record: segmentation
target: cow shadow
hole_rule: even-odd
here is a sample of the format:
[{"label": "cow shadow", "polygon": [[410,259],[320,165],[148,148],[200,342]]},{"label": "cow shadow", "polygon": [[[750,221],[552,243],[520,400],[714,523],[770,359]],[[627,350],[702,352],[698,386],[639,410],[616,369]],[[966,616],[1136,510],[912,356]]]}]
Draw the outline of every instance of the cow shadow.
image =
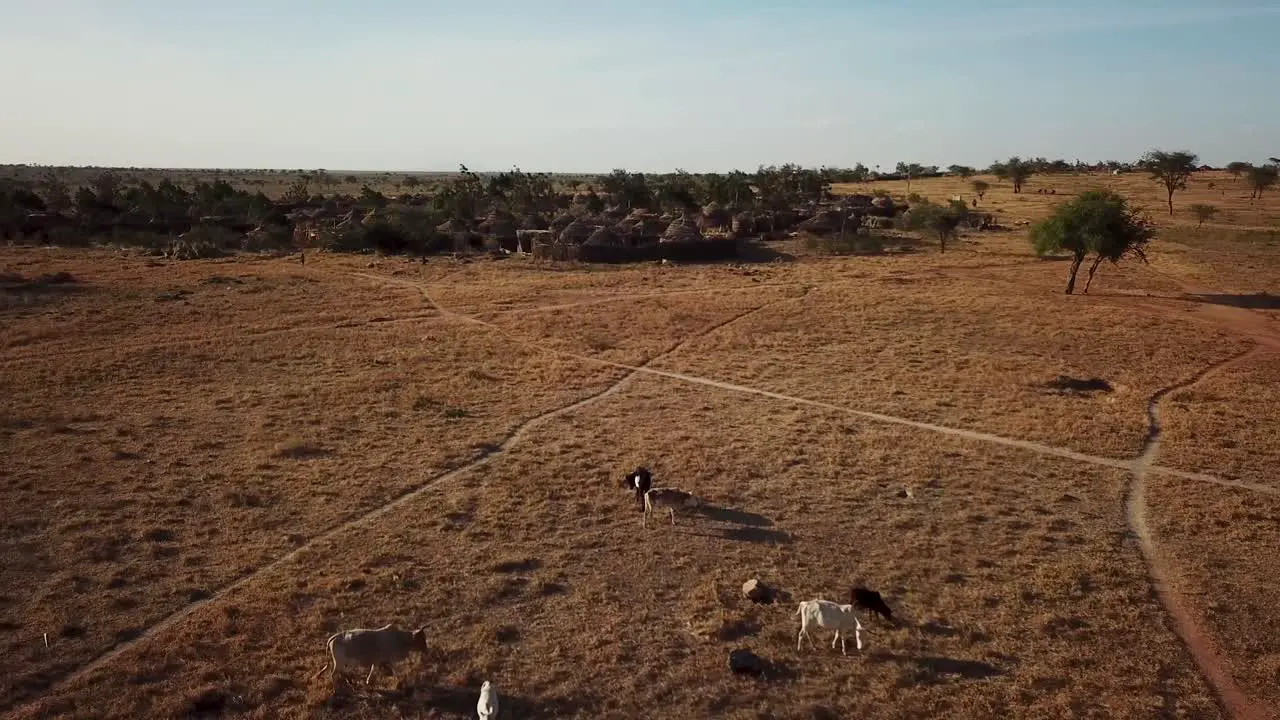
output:
[{"label": "cow shadow", "polygon": [[697,531],[681,530],[682,534],[761,544],[786,544],[792,541],[791,533],[771,527],[775,524],[769,517],[756,513],[703,502],[699,507],[687,511],[688,515],[713,524],[709,525],[700,523]]},{"label": "cow shadow", "polygon": [[981,680],[1003,675],[1003,670],[986,662],[958,659],[939,656],[917,656],[881,651],[874,651],[868,654],[869,659],[876,662],[888,662],[913,666],[920,681],[939,682],[945,680],[946,676],[957,676],[970,680]]}]

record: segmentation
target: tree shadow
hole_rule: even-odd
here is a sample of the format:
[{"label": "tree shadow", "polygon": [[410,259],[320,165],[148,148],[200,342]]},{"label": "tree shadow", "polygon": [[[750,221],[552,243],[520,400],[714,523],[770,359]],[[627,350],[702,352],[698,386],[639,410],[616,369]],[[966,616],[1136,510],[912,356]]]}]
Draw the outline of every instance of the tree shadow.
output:
[{"label": "tree shadow", "polygon": [[753,263],[790,262],[796,261],[796,255],[773,248],[756,241],[747,241],[740,244],[737,258],[738,262]]},{"label": "tree shadow", "polygon": [[1256,294],[1189,294],[1187,298],[1194,302],[1248,309],[1267,310],[1275,310],[1280,309],[1280,295],[1272,295],[1264,291]]}]

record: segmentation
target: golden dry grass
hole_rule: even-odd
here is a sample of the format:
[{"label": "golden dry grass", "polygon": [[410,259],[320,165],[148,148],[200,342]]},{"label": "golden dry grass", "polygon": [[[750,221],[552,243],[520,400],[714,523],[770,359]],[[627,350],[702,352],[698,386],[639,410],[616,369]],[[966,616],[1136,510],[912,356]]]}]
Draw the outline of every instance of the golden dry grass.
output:
[{"label": "golden dry grass", "polygon": [[1280,408],[1280,362],[1274,354],[1259,356],[1237,366],[1226,369],[1192,388],[1174,393],[1167,398],[1162,419],[1163,432],[1162,463],[1194,471],[1207,471],[1226,477],[1280,487],[1276,469],[1280,466],[1280,440],[1275,436],[1277,413]]},{"label": "golden dry grass", "polygon": [[[1208,231],[1154,252],[1152,266],[1104,267],[1089,296],[1062,297],[1063,264],[1029,259],[1021,233],[974,235],[955,252],[743,266],[556,268],[525,260],[415,263],[338,257],[165,263],[111,253],[2,249],[0,269],[30,277],[66,270],[81,282],[7,293],[1,346],[3,540],[0,544],[0,711],[78,717],[172,716],[207,707],[259,717],[460,717],[472,710],[480,679],[492,678],[521,717],[708,717],[936,717],[1221,716],[1209,689],[1169,628],[1123,514],[1127,472],[863,419],[848,413],[642,374],[590,360],[639,365],[1122,459],[1136,455],[1146,432],[1146,399],[1267,335],[1274,312],[1191,301],[1179,288],[1204,282],[1197,258],[1231,257],[1238,240]],[[1267,510],[1231,489],[1154,477],[1148,483],[1150,522],[1180,589],[1193,598],[1224,582],[1241,598],[1225,621],[1209,620],[1240,683],[1260,701],[1280,698],[1266,673],[1277,651],[1247,634],[1275,605],[1265,568]],[[1165,398],[1162,464],[1265,482],[1278,420],[1267,404],[1276,356],[1264,355]],[[306,680],[321,664],[329,631],[394,622],[426,625],[435,651],[424,666],[335,697],[325,679]],[[794,600],[820,595],[842,600],[857,579],[881,590],[909,624],[896,630],[876,620],[862,658],[795,646]],[[719,505],[721,513],[644,530],[618,480],[637,463]],[[781,664],[788,678],[762,685],[729,676],[724,654],[740,643]],[[1115,391],[1088,397],[1046,393],[1035,386],[1058,375],[1106,378]],[[781,608],[746,605],[737,586],[756,574],[793,595]],[[343,525],[456,467],[467,468],[363,524]],[[65,678],[138,632],[150,633],[84,676]],[[445,307],[482,318],[503,332],[436,311],[422,291]],[[608,389],[613,391],[577,409],[546,415]],[[1199,533],[1224,517],[1231,533]],[[1277,267],[1261,252],[1257,278]]]},{"label": "golden dry grass", "polygon": [[1280,498],[1227,488],[1215,490],[1176,478],[1162,478],[1149,484],[1150,523],[1160,547],[1178,573],[1174,583],[1188,601],[1191,610],[1217,644],[1237,682],[1266,707],[1280,708],[1280,638],[1272,629],[1280,626],[1280,590],[1274,580],[1280,576]]}]

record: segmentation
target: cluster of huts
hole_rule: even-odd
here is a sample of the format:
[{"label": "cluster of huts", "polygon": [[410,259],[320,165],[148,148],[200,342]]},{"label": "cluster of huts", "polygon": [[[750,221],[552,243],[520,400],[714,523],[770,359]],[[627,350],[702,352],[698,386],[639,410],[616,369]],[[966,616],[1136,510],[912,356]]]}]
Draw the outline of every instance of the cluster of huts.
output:
[{"label": "cluster of huts", "polygon": [[712,260],[736,257],[741,241],[751,238],[777,238],[799,231],[820,235],[852,231],[860,227],[891,228],[893,216],[907,208],[896,204],[887,196],[850,196],[835,202],[777,211],[733,211],[714,203],[677,213],[659,213],[645,209],[610,208],[598,214],[563,212],[549,220],[537,215],[519,217],[500,209],[494,209],[473,228],[453,219],[435,228],[452,239],[455,247],[488,245],[549,260],[577,260],[587,262],[629,262],[649,260]]}]

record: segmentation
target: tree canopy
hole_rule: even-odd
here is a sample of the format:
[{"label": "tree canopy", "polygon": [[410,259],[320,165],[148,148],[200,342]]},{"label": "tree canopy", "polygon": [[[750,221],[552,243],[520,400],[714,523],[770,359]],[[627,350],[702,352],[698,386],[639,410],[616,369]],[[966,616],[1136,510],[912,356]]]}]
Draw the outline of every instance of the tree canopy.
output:
[{"label": "tree canopy", "polygon": [[1103,260],[1109,260],[1114,264],[1131,255],[1146,262],[1145,249],[1155,236],[1154,227],[1147,219],[1131,208],[1123,197],[1109,190],[1092,190],[1058,206],[1049,217],[1033,226],[1030,238],[1037,256],[1064,251],[1073,254],[1065,293],[1073,294],[1079,268],[1087,257],[1092,254],[1094,259],[1090,267],[1085,289],[1086,294],[1096,271]]},{"label": "tree canopy", "polygon": [[1151,150],[1140,159],[1140,166],[1151,175],[1151,179],[1162,183],[1166,188],[1169,214],[1174,215],[1172,199],[1175,191],[1185,189],[1187,180],[1196,169],[1197,155],[1188,151],[1173,151]]},{"label": "tree canopy", "polygon": [[1251,190],[1250,199],[1260,198],[1265,190],[1275,185],[1280,174],[1280,166],[1274,165],[1267,165],[1263,166],[1250,166],[1247,175],[1247,180]]}]

